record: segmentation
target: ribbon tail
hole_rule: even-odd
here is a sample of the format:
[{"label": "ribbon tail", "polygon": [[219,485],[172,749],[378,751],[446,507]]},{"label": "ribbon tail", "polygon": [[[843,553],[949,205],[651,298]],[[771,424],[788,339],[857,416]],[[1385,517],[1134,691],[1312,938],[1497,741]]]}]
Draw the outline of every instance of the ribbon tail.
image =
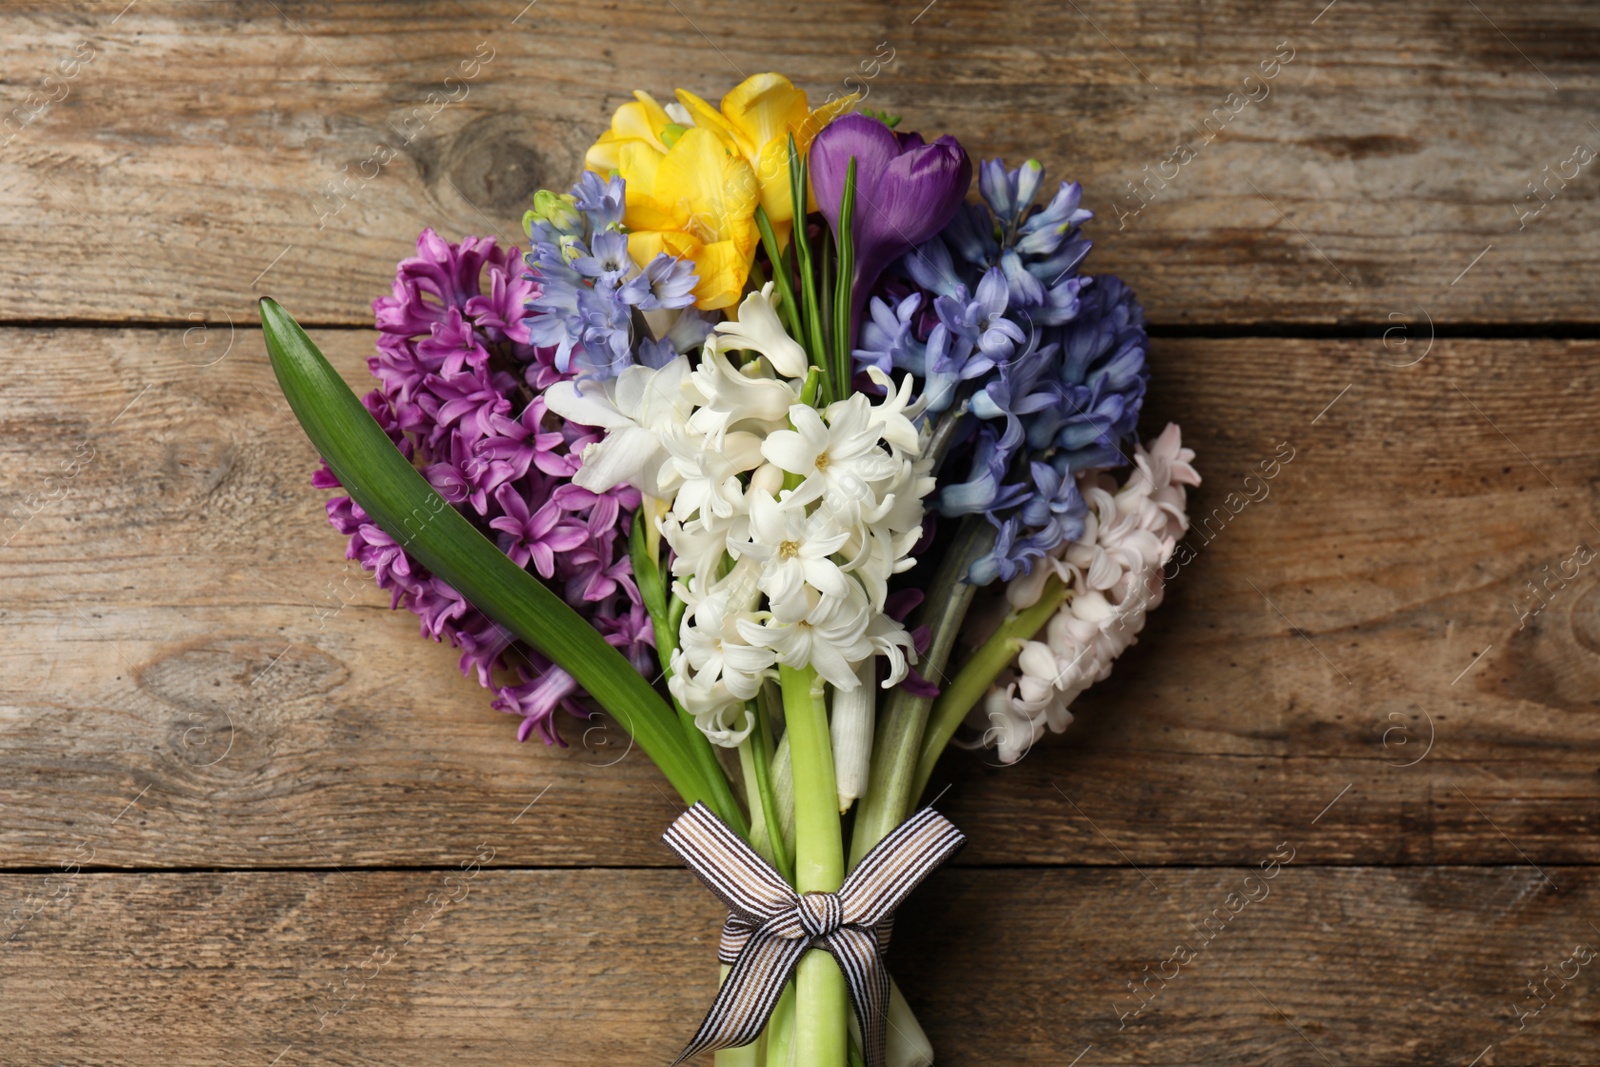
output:
[{"label": "ribbon tail", "polygon": [[[702,1053],[747,1045],[755,1041],[766,1026],[791,975],[809,945],[805,938],[791,939],[757,931],[745,945],[695,1036],[673,1062],[672,1067]],[[887,979],[885,975],[885,1008],[887,1004]]]},{"label": "ribbon tail", "polygon": [[725,922],[719,945],[718,959],[721,964],[731,966],[735,964],[749,941],[756,931],[755,926],[731,914]]},{"label": "ribbon tail", "polygon": [[827,947],[837,960],[846,980],[851,1000],[862,1035],[866,1067],[885,1067],[887,1022],[890,999],[890,978],[879,951],[878,935],[875,931],[847,925],[827,936]]}]

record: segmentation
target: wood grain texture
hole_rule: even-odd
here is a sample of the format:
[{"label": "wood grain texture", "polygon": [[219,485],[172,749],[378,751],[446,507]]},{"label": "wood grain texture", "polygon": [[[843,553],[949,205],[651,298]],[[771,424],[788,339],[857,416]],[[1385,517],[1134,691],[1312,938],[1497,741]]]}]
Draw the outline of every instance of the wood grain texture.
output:
[{"label": "wood grain texture", "polygon": [[[1460,339],[1462,334],[1594,336],[1600,168],[1576,147],[1600,148],[1600,7],[1566,2],[957,2],[336,2],[297,0],[7,3],[0,33],[0,415],[0,1065],[667,1063],[711,999],[720,909],[658,842],[677,806],[654,769],[603,721],[569,723],[569,749],[516,744],[513,723],[345,559],[309,479],[314,457],[278,394],[255,329],[254,299],[269,292],[307,323],[351,385],[365,389],[371,303],[421,227],[515,240],[533,191],[571,182],[584,150],[633,87],[718,94],[748,72],[782,69],[818,96],[863,86],[913,128],[957,134],[977,156],[1034,157],[1085,186],[1096,270],[1123,274],[1159,325],[1145,430],[1178,419],[1204,473],[1184,561],[1136,648],[1076,706],[1077,722],[1008,769],[953,751],[929,789],[972,843],[902,911],[891,965],[938,1048],[940,1065],[1600,1064],[1595,961],[1571,972],[1578,947],[1600,943],[1600,580],[1574,553],[1600,542],[1600,340]],[[845,83],[892,50],[877,76]]]},{"label": "wood grain texture", "polygon": [[[482,871],[447,882],[448,872],[80,874],[42,890],[36,877],[0,876],[0,899],[33,914],[2,948],[0,1063],[93,1065],[334,1064],[668,1063],[715,993],[714,938],[723,916],[687,871]],[[1263,882],[1259,868],[938,872],[903,911],[890,963],[938,1049],[940,1065],[1109,1063],[1150,1065],[1379,1064],[1592,1064],[1600,1012],[1594,968],[1572,961],[1575,948],[1600,940],[1587,920],[1600,902],[1594,871],[1552,867],[1553,886],[1527,868],[1331,869],[1301,866],[1303,853]]]},{"label": "wood grain texture", "polygon": [[[19,252],[0,261],[0,321],[247,321],[254,297],[268,291],[305,322],[360,324],[419,228],[520,237],[519,218],[537,187],[565,187],[612,110],[637,86],[664,95],[679,84],[714,98],[746,73],[781,68],[820,96],[866,86],[871,105],[905,113],[911,127],[957,133],[977,155],[1034,156],[1085,185],[1097,243],[1093,269],[1125,274],[1159,323],[1391,323],[1391,313],[1408,321],[1593,322],[1597,177],[1575,146],[1600,147],[1589,105],[1599,84],[1600,8],[1576,3],[1264,3],[1041,4],[1010,2],[746,4],[737,0],[406,4],[146,1],[136,5],[11,3],[0,14],[0,59],[11,117],[0,133],[0,239]],[[860,67],[891,53],[893,61],[863,82]]]},{"label": "wood grain texture", "polygon": [[[1222,513],[1188,539],[1196,554],[1113,679],[1083,697],[1074,726],[1004,770],[969,752],[948,755],[930,791],[973,839],[963,864],[1251,864],[1264,847],[1313,826],[1319,863],[1595,863],[1600,757],[1600,591],[1590,567],[1529,618],[1527,584],[1600,537],[1594,525],[1600,343],[1439,340],[1421,363],[1402,369],[1380,341],[1158,340],[1148,429],[1178,417],[1207,480],[1192,501],[1195,518]],[[193,366],[228,341],[171,331],[55,329],[0,333],[12,358],[53,372],[14,380],[0,397],[0,636],[0,864],[53,869],[87,836],[102,867],[419,866],[488,838],[506,863],[533,866],[673,865],[656,837],[676,809],[659,777],[618,733],[573,720],[568,750],[515,743],[513,723],[456,671],[454,650],[426,642],[343,557],[309,477],[314,455],[273,390],[258,332],[239,330],[225,359]],[[316,336],[352,384],[365,388],[366,331],[321,331]],[[1293,454],[1271,480],[1245,480],[1265,459]]]}]

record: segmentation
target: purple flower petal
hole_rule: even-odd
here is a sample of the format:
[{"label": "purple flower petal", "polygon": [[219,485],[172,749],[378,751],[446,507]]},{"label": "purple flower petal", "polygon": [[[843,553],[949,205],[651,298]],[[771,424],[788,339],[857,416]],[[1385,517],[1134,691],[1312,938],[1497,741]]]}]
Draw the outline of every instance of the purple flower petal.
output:
[{"label": "purple flower petal", "polygon": [[971,182],[972,164],[961,144],[947,135],[928,145],[916,134],[898,135],[876,119],[855,113],[838,118],[815,137],[808,158],[813,190],[822,211],[837,237],[839,230],[839,212],[850,158],[855,158],[857,166],[853,232],[856,269],[852,300],[852,323],[859,324],[866,297],[885,266],[942,231],[965,198]]}]

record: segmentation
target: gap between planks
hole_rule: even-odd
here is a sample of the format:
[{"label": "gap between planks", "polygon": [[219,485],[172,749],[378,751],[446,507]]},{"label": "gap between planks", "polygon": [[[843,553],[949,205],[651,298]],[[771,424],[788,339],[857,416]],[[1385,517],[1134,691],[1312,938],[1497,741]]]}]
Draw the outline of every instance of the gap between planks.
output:
[{"label": "gap between planks", "polygon": [[[1381,339],[1404,324],[1393,322],[1354,322],[1335,324],[1310,324],[1271,321],[1250,323],[1146,323],[1147,335],[1160,339],[1243,339],[1366,340]],[[1453,323],[1434,322],[1431,335],[1440,339],[1477,340],[1600,340],[1600,323],[1561,321],[1498,322],[1465,320]],[[194,320],[119,320],[76,318],[0,319],[0,330],[43,330],[168,331],[196,326]],[[303,329],[330,332],[374,332],[374,325],[339,321],[297,320]],[[235,323],[237,329],[259,330],[260,326],[252,322]]]}]

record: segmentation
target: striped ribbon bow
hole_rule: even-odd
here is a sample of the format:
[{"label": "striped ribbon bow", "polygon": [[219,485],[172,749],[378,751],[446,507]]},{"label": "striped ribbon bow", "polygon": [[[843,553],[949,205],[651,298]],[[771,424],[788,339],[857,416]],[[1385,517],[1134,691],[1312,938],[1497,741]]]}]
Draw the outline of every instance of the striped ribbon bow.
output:
[{"label": "striped ribbon bow", "polygon": [[761,1034],[801,956],[813,946],[833,954],[843,972],[864,1042],[867,1067],[884,1067],[890,981],[883,960],[894,910],[930,872],[959,851],[966,839],[951,823],[930,808],[918,812],[892,832],[863,858],[836,893],[797,893],[782,876],[700,802],[674,821],[663,840],[731,911],[722,934],[720,959],[732,968],[705,1020],[673,1066],[700,1053],[749,1044]]}]

